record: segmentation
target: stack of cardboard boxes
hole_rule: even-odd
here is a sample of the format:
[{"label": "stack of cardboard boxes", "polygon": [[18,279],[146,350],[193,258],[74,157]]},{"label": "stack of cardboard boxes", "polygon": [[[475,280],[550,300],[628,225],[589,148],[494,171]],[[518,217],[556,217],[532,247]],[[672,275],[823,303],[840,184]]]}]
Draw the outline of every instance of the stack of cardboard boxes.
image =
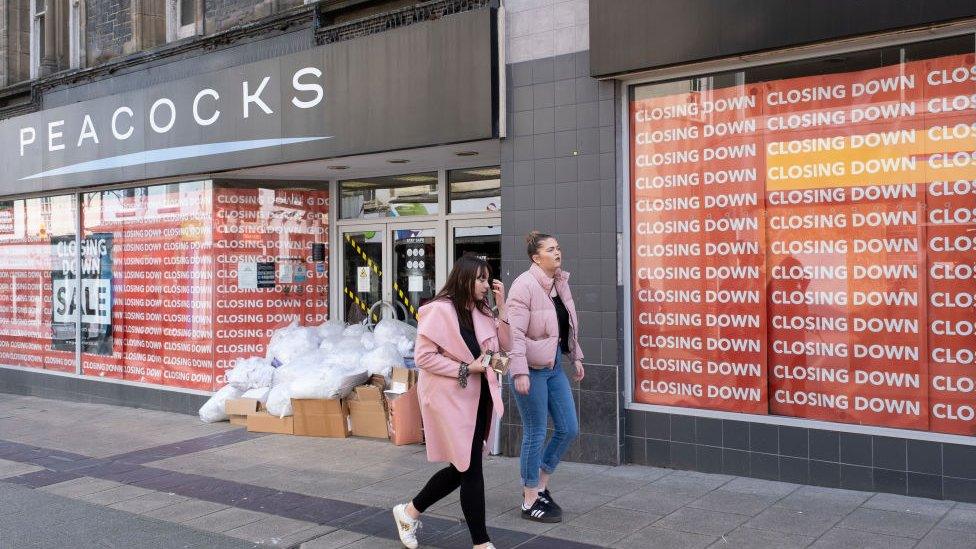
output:
[{"label": "stack of cardboard boxes", "polygon": [[352,435],[375,438],[390,439],[397,445],[420,443],[423,439],[419,402],[417,395],[417,369],[395,368],[392,375],[392,380],[388,388],[384,376],[374,375],[367,384],[356,387],[345,399],[292,399],[294,415],[281,418],[269,414],[257,399],[232,399],[226,403],[226,412],[232,424],[245,425],[248,431],[308,436],[342,438]]}]

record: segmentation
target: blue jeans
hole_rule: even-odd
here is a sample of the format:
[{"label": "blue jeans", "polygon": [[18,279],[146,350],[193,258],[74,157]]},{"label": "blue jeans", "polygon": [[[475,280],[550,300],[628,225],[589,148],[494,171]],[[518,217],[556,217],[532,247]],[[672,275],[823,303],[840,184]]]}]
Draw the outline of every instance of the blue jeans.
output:
[{"label": "blue jeans", "polygon": [[[539,485],[540,470],[552,475],[561,458],[578,435],[579,429],[571,387],[562,367],[562,354],[557,350],[554,367],[550,369],[529,369],[530,389],[528,395],[522,395],[513,390],[513,395],[520,413],[523,427],[523,435],[520,458],[520,463],[522,482],[524,487],[535,487]],[[546,436],[548,419],[551,415],[553,421],[554,433],[548,444],[543,448]]]}]

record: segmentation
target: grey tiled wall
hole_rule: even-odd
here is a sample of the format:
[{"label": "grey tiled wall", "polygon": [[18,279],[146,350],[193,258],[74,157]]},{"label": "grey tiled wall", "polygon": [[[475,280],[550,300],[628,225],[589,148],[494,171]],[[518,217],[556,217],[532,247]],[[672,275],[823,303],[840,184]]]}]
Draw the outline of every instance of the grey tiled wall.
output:
[{"label": "grey tiled wall", "polygon": [[35,372],[23,370],[0,369],[0,393],[8,393],[79,402],[134,407],[195,415],[209,397],[157,388],[152,388],[73,377],[52,375],[39,371]]},{"label": "grey tiled wall", "polygon": [[[620,417],[618,311],[616,244],[615,131],[614,82],[600,82],[588,77],[589,63],[588,51],[507,65],[508,137],[502,141],[502,278],[508,284],[529,266],[523,236],[533,228],[557,236],[564,253],[564,268],[572,273],[570,282],[579,313],[581,345],[585,354],[586,380],[573,386],[580,420],[580,437],[565,459],[593,463],[618,464],[620,456]],[[521,438],[521,427],[516,407],[509,390],[503,427],[503,447],[507,455],[517,455]]]},{"label": "grey tiled wall", "polygon": [[954,444],[758,423],[629,410],[625,433],[626,461],[638,464],[744,476],[829,487],[893,493],[921,497],[976,502],[976,447]]}]

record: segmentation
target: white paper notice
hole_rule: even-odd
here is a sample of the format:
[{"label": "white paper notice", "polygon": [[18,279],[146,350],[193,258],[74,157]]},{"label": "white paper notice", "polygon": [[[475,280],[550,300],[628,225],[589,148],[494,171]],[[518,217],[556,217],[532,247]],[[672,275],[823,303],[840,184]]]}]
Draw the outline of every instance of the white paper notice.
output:
[{"label": "white paper notice", "polygon": [[423,277],[419,275],[412,275],[408,277],[408,292],[423,292]]},{"label": "white paper notice", "polygon": [[257,262],[239,262],[237,270],[238,278],[238,287],[241,289],[257,289]]},{"label": "white paper notice", "polygon": [[279,283],[293,283],[293,265],[288,261],[284,261],[280,263],[279,276]]},{"label": "white paper notice", "polygon": [[371,292],[370,269],[367,265],[366,267],[357,267],[357,292],[363,293],[364,292]]}]

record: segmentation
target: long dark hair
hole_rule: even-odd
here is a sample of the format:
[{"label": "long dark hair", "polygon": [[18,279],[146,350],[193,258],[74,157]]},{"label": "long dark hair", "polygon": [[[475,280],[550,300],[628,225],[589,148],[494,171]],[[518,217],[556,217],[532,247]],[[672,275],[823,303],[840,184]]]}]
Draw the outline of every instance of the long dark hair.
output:
[{"label": "long dark hair", "polygon": [[[460,324],[465,328],[474,329],[471,314],[467,307],[470,303],[474,302],[473,288],[476,281],[482,273],[490,278],[491,272],[487,261],[468,251],[456,260],[445,284],[433,299],[442,299],[450,301],[456,310]],[[489,316],[493,315],[486,298],[474,303],[479,311]]]}]

